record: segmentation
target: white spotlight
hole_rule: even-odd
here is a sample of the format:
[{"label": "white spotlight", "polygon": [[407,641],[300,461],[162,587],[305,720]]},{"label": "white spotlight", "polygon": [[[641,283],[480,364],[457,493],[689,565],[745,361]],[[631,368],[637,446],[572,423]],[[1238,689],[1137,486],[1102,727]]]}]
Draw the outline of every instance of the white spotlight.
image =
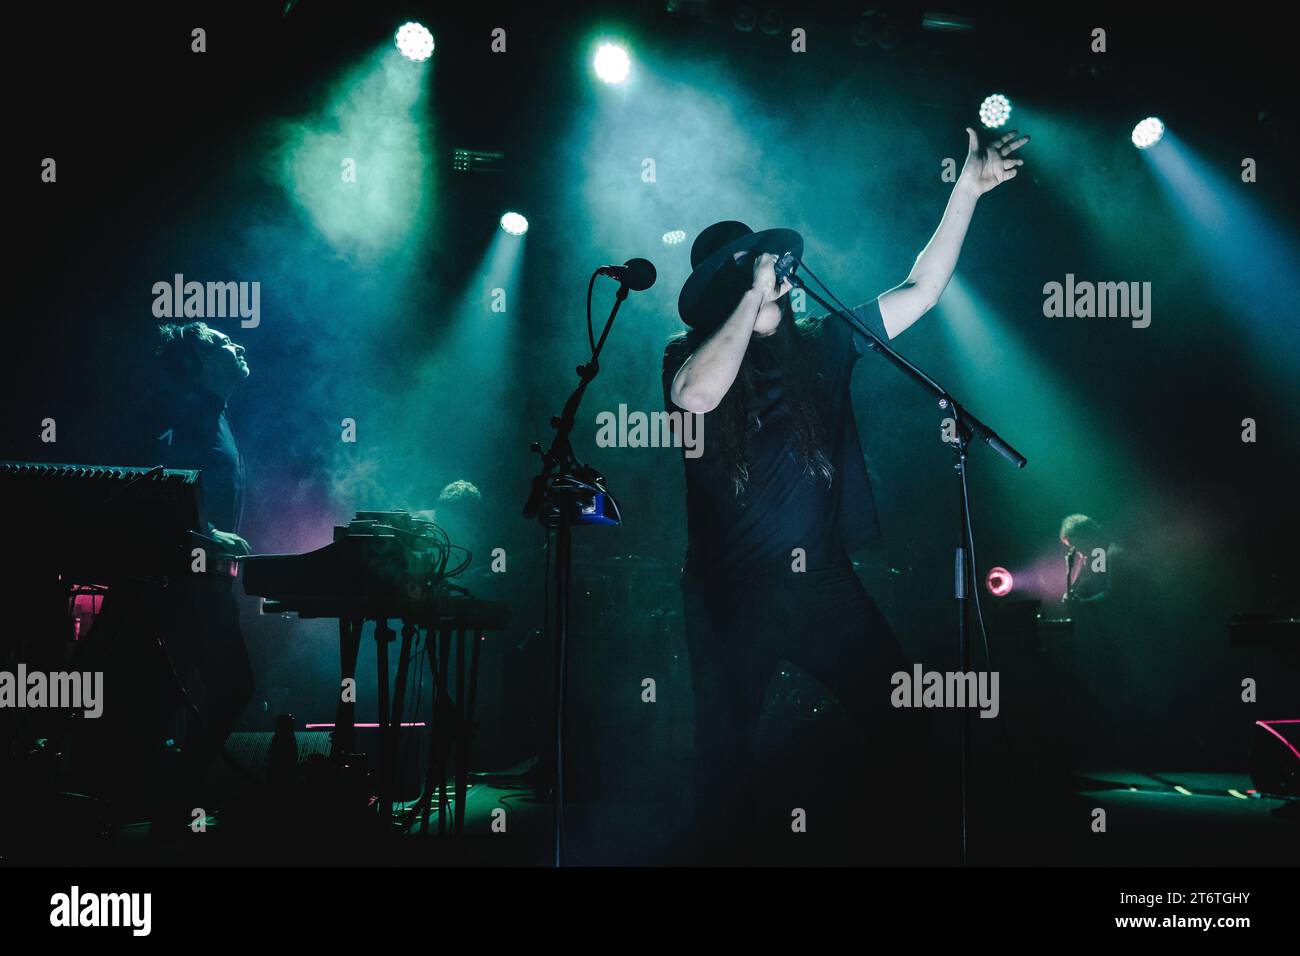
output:
[{"label": "white spotlight", "polygon": [[516,212],[511,211],[504,214],[500,220],[500,225],[503,230],[511,235],[520,236],[526,233],[529,227],[527,219],[522,215]]},{"label": "white spotlight", "polygon": [[1147,149],[1158,143],[1162,138],[1165,131],[1165,126],[1159,118],[1153,117],[1148,117],[1137,124],[1132,131],[1131,140],[1138,149]]},{"label": "white spotlight", "polygon": [[979,108],[979,114],[982,124],[989,129],[999,128],[1006,124],[1012,112],[1012,103],[1005,95],[998,93],[986,97]]},{"label": "white spotlight", "polygon": [[434,49],[434,38],[430,31],[422,25],[413,20],[402,25],[397,31],[395,37],[395,44],[400,53],[407,58],[413,61],[419,62],[430,58]]},{"label": "white spotlight", "polygon": [[594,61],[594,68],[599,78],[606,83],[615,84],[621,83],[628,77],[630,70],[630,59],[626,50],[620,46],[609,44],[603,44],[597,51]]}]

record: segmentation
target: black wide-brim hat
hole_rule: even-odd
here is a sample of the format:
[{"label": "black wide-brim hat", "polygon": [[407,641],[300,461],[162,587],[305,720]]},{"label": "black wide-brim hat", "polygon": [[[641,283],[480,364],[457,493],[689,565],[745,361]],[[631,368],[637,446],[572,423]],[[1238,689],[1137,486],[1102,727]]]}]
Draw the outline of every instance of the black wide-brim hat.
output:
[{"label": "black wide-brim hat", "polygon": [[722,221],[709,226],[696,239],[691,248],[692,271],[679,295],[679,313],[684,323],[695,329],[722,322],[739,301],[741,293],[736,292],[735,301],[721,302],[718,294],[729,292],[726,269],[733,264],[736,253],[743,252],[748,256],[773,253],[779,256],[789,252],[802,259],[804,245],[802,236],[797,232],[787,229],[771,229],[756,233],[743,223],[735,221]]}]

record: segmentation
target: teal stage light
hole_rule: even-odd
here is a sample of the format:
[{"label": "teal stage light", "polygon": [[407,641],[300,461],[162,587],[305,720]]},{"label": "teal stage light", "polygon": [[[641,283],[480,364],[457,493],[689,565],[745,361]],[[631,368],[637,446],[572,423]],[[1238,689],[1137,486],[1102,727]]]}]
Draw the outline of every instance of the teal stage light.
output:
[{"label": "teal stage light", "polygon": [[511,211],[506,213],[501,217],[500,224],[501,228],[510,235],[520,236],[526,233],[529,227],[527,219],[522,215],[516,212]]},{"label": "teal stage light", "polygon": [[434,38],[429,30],[417,22],[412,21],[404,24],[396,31],[395,40],[396,47],[403,56],[413,61],[419,62],[429,59],[432,55],[434,48]]},{"label": "teal stage light", "polygon": [[603,82],[611,84],[619,84],[626,80],[630,71],[630,59],[628,53],[623,47],[611,44],[602,44],[595,55],[593,66],[597,75]]},{"label": "teal stage light", "polygon": [[1165,127],[1162,121],[1155,117],[1148,117],[1140,122],[1134,127],[1131,137],[1133,144],[1139,149],[1147,149],[1157,144],[1163,138]]}]

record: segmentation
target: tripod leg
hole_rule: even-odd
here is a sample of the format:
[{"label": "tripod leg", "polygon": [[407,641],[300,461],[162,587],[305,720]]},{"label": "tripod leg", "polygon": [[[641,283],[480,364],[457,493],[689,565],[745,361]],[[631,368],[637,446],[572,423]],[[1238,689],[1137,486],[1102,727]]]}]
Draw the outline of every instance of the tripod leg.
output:
[{"label": "tripod leg", "polygon": [[395,633],[384,620],[376,623],[375,635],[377,647],[381,757],[381,814],[391,818],[393,793],[397,778],[397,762],[401,732],[401,721],[407,682],[407,672],[413,627],[404,622],[393,696],[390,703],[388,692],[389,657],[388,646],[395,638]]},{"label": "tripod leg", "polygon": [[351,679],[354,687],[361,632],[363,622],[339,619],[341,675],[339,702],[336,711],[336,719],[331,751],[333,756],[352,752],[355,748],[355,704],[353,700],[347,700],[342,693],[342,683]]},{"label": "tripod leg", "polygon": [[438,764],[438,710],[443,705],[439,694],[438,667],[436,653],[436,636],[431,629],[426,634],[425,649],[431,675],[431,714],[428,733],[428,750],[424,791],[422,798],[421,832],[425,835],[430,834],[430,816]]},{"label": "tripod leg", "polygon": [[402,628],[398,664],[395,680],[394,694],[391,705],[391,717],[387,736],[388,740],[390,775],[388,782],[388,793],[392,794],[397,780],[400,775],[397,766],[400,755],[400,746],[402,734],[402,720],[408,680],[407,679],[414,626],[404,621]]},{"label": "tripod leg", "polygon": [[458,783],[457,826],[458,832],[463,832],[464,814],[464,806],[467,802],[468,776],[471,764],[471,744],[475,732],[474,721],[482,635],[476,631],[472,631],[467,635],[462,630],[461,639],[461,649],[463,654],[466,639],[471,643],[471,656],[466,705],[462,717],[462,734],[458,749],[458,758],[461,770],[460,779]]},{"label": "tripod leg", "polygon": [[440,834],[445,834],[447,830],[447,818],[448,802],[446,790],[446,765],[448,736],[445,718],[452,713],[448,694],[447,683],[451,652],[451,631],[443,630],[438,633],[438,649],[439,665],[437,678],[439,705],[435,714],[434,734],[438,741],[436,770],[439,813],[438,829]]},{"label": "tripod leg", "polygon": [[391,796],[389,788],[392,779],[391,752],[390,748],[392,727],[390,719],[388,646],[392,633],[385,620],[376,621],[374,632],[376,647],[377,686],[378,696],[378,713],[380,756],[378,795],[378,811],[381,818],[391,818]]},{"label": "tripod leg", "polygon": [[456,765],[455,788],[455,833],[459,835],[463,834],[464,819],[468,780],[468,768],[466,756],[466,750],[468,739],[468,722],[465,705],[465,660],[467,633],[463,628],[456,631],[454,638],[456,646],[456,688],[455,755]]}]

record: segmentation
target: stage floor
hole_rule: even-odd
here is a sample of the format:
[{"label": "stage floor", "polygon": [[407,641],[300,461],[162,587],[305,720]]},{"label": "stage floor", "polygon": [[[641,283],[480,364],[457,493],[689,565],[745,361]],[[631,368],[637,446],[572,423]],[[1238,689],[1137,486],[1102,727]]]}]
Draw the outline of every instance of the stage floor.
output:
[{"label": "stage floor", "polygon": [[[1059,783],[1005,780],[999,787],[986,787],[972,807],[969,860],[978,866],[1292,866],[1300,856],[1300,821],[1280,814],[1281,801],[1253,797],[1245,775],[1110,768],[1077,773]],[[552,805],[521,784],[499,785],[500,778],[469,788],[463,838],[437,834],[437,813],[426,836],[419,824],[385,833],[370,823],[343,828],[331,810],[310,801],[271,806],[264,798],[241,796],[207,818],[207,830],[162,841],[151,838],[148,822],[106,826],[88,804],[67,800],[32,819],[24,839],[7,856],[8,864],[133,866],[282,865],[547,866],[552,861]],[[877,794],[868,813],[861,798],[842,789],[829,795],[804,833],[791,833],[782,816],[786,795],[778,781],[765,805],[764,835],[753,842],[750,859],[754,865],[946,866],[960,862],[956,808],[952,788]],[[567,863],[580,866],[671,866],[697,863],[688,802],[573,799],[566,808]]]}]

